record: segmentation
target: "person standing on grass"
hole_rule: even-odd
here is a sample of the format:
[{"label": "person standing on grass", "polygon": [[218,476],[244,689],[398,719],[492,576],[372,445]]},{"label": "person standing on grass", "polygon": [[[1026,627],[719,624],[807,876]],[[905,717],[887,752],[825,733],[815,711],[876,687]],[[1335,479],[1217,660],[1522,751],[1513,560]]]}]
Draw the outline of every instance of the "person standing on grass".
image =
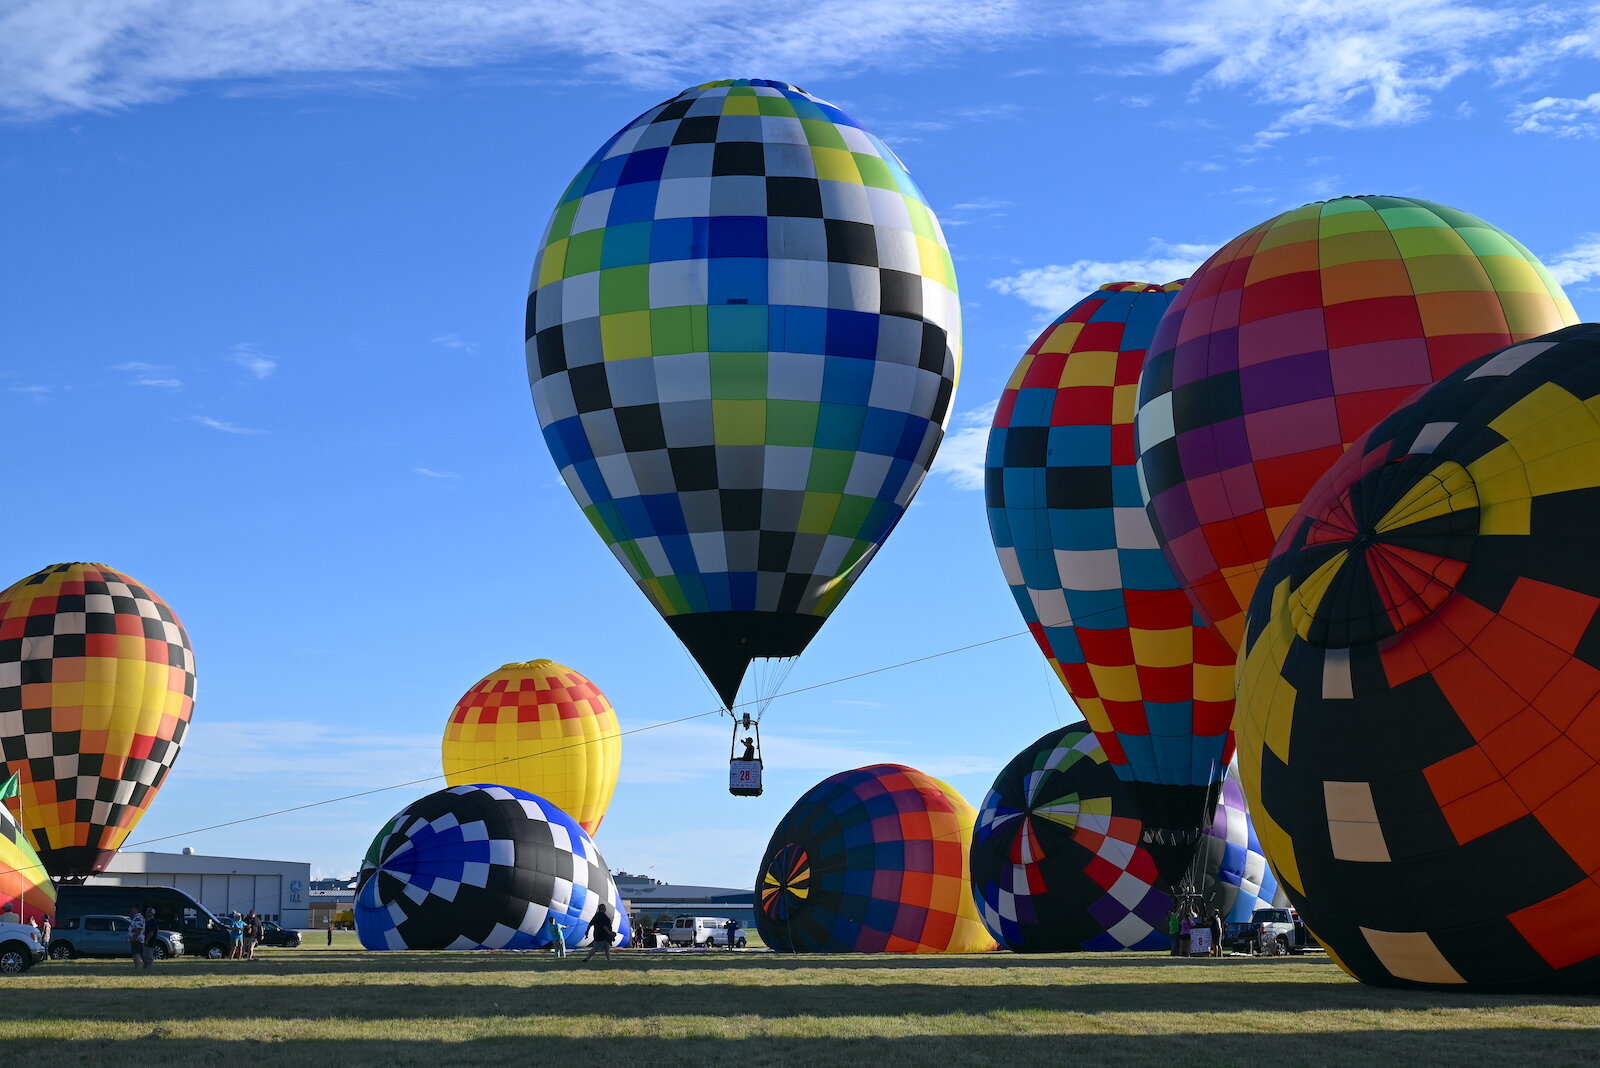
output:
[{"label": "person standing on grass", "polygon": [[255,910],[251,909],[244,919],[245,924],[243,946],[244,951],[243,955],[244,959],[254,960],[254,950],[264,932],[262,922]]},{"label": "person standing on grass", "polygon": [[243,960],[244,922],[238,911],[230,912],[230,919],[228,925],[230,940],[230,948],[229,959]]},{"label": "person standing on grass", "polygon": [[333,945],[333,939],[334,925],[331,919],[327,924],[327,944],[330,949]]},{"label": "person standing on grass", "polygon": [[560,923],[552,910],[547,916],[545,931],[550,940],[550,947],[555,958],[562,959],[566,956],[567,946],[565,940],[565,930],[572,925]]},{"label": "person standing on grass", "polygon": [[1171,941],[1170,955],[1179,956],[1181,925],[1181,905],[1175,905],[1169,916],[1166,929]]},{"label": "person standing on grass", "polygon": [[1213,938],[1211,956],[1220,958],[1223,954],[1222,947],[1224,931],[1224,923],[1222,913],[1218,910],[1213,908],[1211,918],[1211,929]]},{"label": "person standing on grass", "polygon": [[41,936],[42,944],[48,948],[52,933],[52,924],[49,916],[46,915],[41,918]]},{"label": "person standing on grass", "polygon": [[727,947],[730,951],[734,950],[736,937],[739,927],[738,921],[730,917],[724,925],[727,939]]},{"label": "person standing on grass", "polygon": [[145,965],[145,945],[144,941],[145,921],[142,913],[136,908],[131,914],[129,918],[128,938],[132,957],[134,970],[138,970]]},{"label": "person standing on grass", "polygon": [[590,951],[584,960],[585,964],[592,959],[596,952],[603,952],[607,961],[611,961],[610,950],[615,934],[610,915],[605,905],[601,903],[587,931],[593,938]]},{"label": "person standing on grass", "polygon": [[145,914],[144,949],[144,965],[147,971],[154,968],[156,948],[159,940],[159,924],[153,907],[147,907]]}]

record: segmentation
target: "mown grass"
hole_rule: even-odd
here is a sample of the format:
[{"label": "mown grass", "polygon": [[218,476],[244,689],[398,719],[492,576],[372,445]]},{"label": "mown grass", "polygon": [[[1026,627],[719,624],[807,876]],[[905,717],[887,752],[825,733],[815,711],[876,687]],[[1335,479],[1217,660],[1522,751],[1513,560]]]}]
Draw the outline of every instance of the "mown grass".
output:
[{"label": "mown grass", "polygon": [[1547,1065],[1600,1062],[1600,999],[1460,995],[1379,990],[1355,984],[1323,957],[1183,961],[1155,954],[921,957],[792,957],[760,952],[619,950],[610,964],[531,953],[365,953],[345,934],[329,949],[318,935],[300,949],[262,950],[260,962],[165,961],[154,974],[135,974],[124,961],[54,962],[0,983],[0,1048],[29,1065],[341,1065],[850,1065],[860,1068],[1017,1064],[1473,1064],[1491,1059]]}]

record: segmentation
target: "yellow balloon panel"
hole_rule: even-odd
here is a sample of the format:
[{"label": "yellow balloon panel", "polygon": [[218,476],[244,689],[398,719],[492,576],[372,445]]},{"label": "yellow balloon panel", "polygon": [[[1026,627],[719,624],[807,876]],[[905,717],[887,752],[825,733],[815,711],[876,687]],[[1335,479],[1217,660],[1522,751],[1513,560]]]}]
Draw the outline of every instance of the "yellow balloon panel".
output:
[{"label": "yellow balloon panel", "polygon": [[514,787],[545,798],[569,814],[592,836],[598,829],[614,790],[621,759],[621,736],[616,714],[600,689],[579,672],[548,659],[506,665],[486,676],[459,700],[446,726],[442,746],[443,769],[449,786],[490,783]]},{"label": "yellow balloon panel", "polygon": [[0,752],[8,770],[21,776],[21,824],[51,875],[81,877],[102,870],[154,798],[181,746],[193,708],[195,679],[192,649],[180,621],[161,598],[126,575],[99,563],[64,563],[45,568],[0,593]]}]

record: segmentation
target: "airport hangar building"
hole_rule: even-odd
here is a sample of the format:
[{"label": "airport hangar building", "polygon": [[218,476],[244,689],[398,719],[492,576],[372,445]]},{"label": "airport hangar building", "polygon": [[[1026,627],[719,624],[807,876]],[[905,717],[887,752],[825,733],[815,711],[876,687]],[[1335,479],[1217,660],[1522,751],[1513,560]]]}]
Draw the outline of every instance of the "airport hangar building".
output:
[{"label": "airport hangar building", "polygon": [[310,863],[198,855],[186,848],[182,853],[146,852],[118,852],[105,871],[86,880],[87,885],[169,886],[185,892],[219,917],[236,910],[242,914],[252,910],[288,929],[308,929]]}]

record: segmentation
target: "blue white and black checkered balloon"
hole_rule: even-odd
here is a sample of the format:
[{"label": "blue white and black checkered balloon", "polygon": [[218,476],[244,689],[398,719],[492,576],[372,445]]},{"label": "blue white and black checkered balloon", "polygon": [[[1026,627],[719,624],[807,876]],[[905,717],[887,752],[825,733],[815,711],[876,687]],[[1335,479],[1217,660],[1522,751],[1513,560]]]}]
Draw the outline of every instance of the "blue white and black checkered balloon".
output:
[{"label": "blue white and black checkered balloon", "polygon": [[589,942],[588,927],[602,905],[610,913],[620,946],[626,944],[630,931],[613,878],[593,841],[570,816],[543,798],[514,788],[488,784],[452,787],[418,799],[390,820],[374,839],[360,871],[354,912],[358,937],[367,949],[534,949],[550,945],[546,921],[553,916],[565,929],[565,942],[573,947]]}]

